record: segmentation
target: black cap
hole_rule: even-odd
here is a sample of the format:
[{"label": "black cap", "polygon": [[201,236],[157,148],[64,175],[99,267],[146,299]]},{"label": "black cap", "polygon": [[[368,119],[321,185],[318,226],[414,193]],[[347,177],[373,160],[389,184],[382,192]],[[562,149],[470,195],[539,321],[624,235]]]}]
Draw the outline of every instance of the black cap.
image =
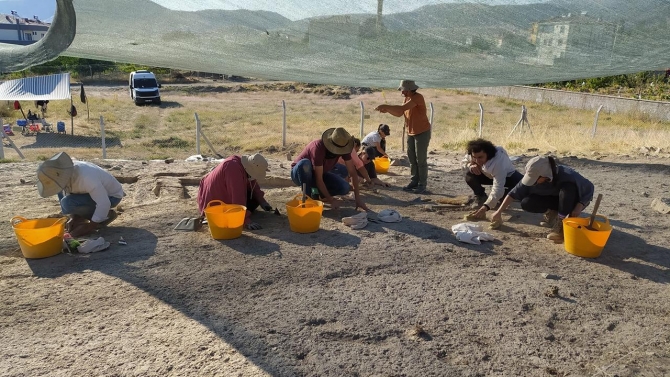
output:
[{"label": "black cap", "polygon": [[390,127],[386,124],[380,124],[378,130],[383,132],[386,136],[389,136],[390,134]]}]

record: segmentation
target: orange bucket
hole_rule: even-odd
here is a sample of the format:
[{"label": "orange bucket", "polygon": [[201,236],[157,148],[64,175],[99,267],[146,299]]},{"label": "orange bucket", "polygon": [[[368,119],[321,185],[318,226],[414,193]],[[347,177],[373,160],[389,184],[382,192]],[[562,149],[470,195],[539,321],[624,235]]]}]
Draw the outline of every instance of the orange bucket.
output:
[{"label": "orange bucket", "polygon": [[607,217],[600,215],[596,215],[596,219],[591,227],[595,230],[587,229],[589,218],[568,217],[563,220],[564,236],[564,247],[567,252],[585,258],[596,258],[600,255],[611,233],[612,228]]},{"label": "orange bucket", "polygon": [[303,205],[302,199],[302,195],[298,195],[293,199],[286,203],[286,207],[291,231],[299,233],[310,233],[315,232],[319,229],[323,208],[323,202],[309,198],[307,198]]},{"label": "orange bucket", "polygon": [[207,205],[204,211],[209,227],[212,238],[218,240],[226,240],[240,237],[242,233],[247,209],[245,206],[234,204],[227,204],[219,200],[212,200]]},{"label": "orange bucket", "polygon": [[55,218],[33,219],[29,220],[20,216],[16,216],[10,220],[23,255],[26,258],[34,259],[50,257],[60,253],[63,248],[63,238],[67,217]]},{"label": "orange bucket", "polygon": [[387,173],[390,167],[391,161],[388,157],[378,157],[373,160],[373,161],[375,168],[376,173],[380,174],[384,174]]}]

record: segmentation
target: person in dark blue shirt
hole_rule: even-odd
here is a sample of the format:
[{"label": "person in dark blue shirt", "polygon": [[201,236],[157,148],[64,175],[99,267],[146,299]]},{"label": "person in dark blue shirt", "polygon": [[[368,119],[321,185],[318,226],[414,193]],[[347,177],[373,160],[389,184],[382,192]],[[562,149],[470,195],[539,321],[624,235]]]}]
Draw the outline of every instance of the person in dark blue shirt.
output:
[{"label": "person in dark blue shirt", "polygon": [[492,223],[502,223],[501,213],[509,206],[513,200],[521,200],[521,207],[526,211],[534,213],[545,213],[541,224],[553,228],[546,238],[558,243],[563,243],[563,219],[567,217],[578,217],[583,210],[587,207],[593,198],[594,192],[594,185],[587,179],[569,167],[557,164],[553,157],[540,156],[532,158],[527,164],[525,176],[509,193],[497,211],[493,214],[491,219]]}]

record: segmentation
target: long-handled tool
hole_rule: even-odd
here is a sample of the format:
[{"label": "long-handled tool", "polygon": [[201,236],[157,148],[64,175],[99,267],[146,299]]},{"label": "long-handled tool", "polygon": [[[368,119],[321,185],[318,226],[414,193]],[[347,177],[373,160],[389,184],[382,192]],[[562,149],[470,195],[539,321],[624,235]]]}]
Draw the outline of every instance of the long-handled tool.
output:
[{"label": "long-handled tool", "polygon": [[302,194],[303,192],[302,199],[302,207],[304,208],[307,198],[307,188],[306,183],[303,183],[302,186]]},{"label": "long-handled tool", "polygon": [[596,214],[603,196],[602,194],[598,194],[594,207],[594,208],[591,214],[587,228],[589,230],[597,230],[593,228],[593,224],[595,220]]}]

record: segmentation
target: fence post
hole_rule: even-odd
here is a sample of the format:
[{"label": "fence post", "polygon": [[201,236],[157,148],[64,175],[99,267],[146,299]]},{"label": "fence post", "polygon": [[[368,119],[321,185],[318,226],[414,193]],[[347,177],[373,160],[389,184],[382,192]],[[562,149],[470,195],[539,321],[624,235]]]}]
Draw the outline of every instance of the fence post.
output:
[{"label": "fence post", "polygon": [[364,136],[364,124],[365,112],[364,105],[363,101],[360,101],[361,114],[360,121],[360,139],[362,140]]},{"label": "fence post", "polygon": [[478,137],[480,138],[482,137],[483,129],[483,123],[484,111],[483,107],[481,103],[479,103],[480,113],[479,128]]},{"label": "fence post", "polygon": [[102,158],[105,159],[106,159],[106,141],[105,136],[104,121],[103,116],[100,116],[101,139],[102,143]]},{"label": "fence post", "polygon": [[599,115],[603,107],[603,105],[600,105],[596,113],[593,126],[592,128],[591,137],[594,138],[596,134],[597,126]]},{"label": "fence post", "polygon": [[3,128],[2,133],[2,137],[0,137],[0,159],[4,159],[5,158],[4,151],[4,141],[5,133]]},{"label": "fence post", "polygon": [[282,147],[286,147],[287,128],[286,115],[286,105],[285,100],[282,100],[283,116],[282,136]]},{"label": "fence post", "polygon": [[194,113],[195,120],[196,124],[196,155],[201,155],[200,140],[201,129],[201,125],[198,114]]}]

